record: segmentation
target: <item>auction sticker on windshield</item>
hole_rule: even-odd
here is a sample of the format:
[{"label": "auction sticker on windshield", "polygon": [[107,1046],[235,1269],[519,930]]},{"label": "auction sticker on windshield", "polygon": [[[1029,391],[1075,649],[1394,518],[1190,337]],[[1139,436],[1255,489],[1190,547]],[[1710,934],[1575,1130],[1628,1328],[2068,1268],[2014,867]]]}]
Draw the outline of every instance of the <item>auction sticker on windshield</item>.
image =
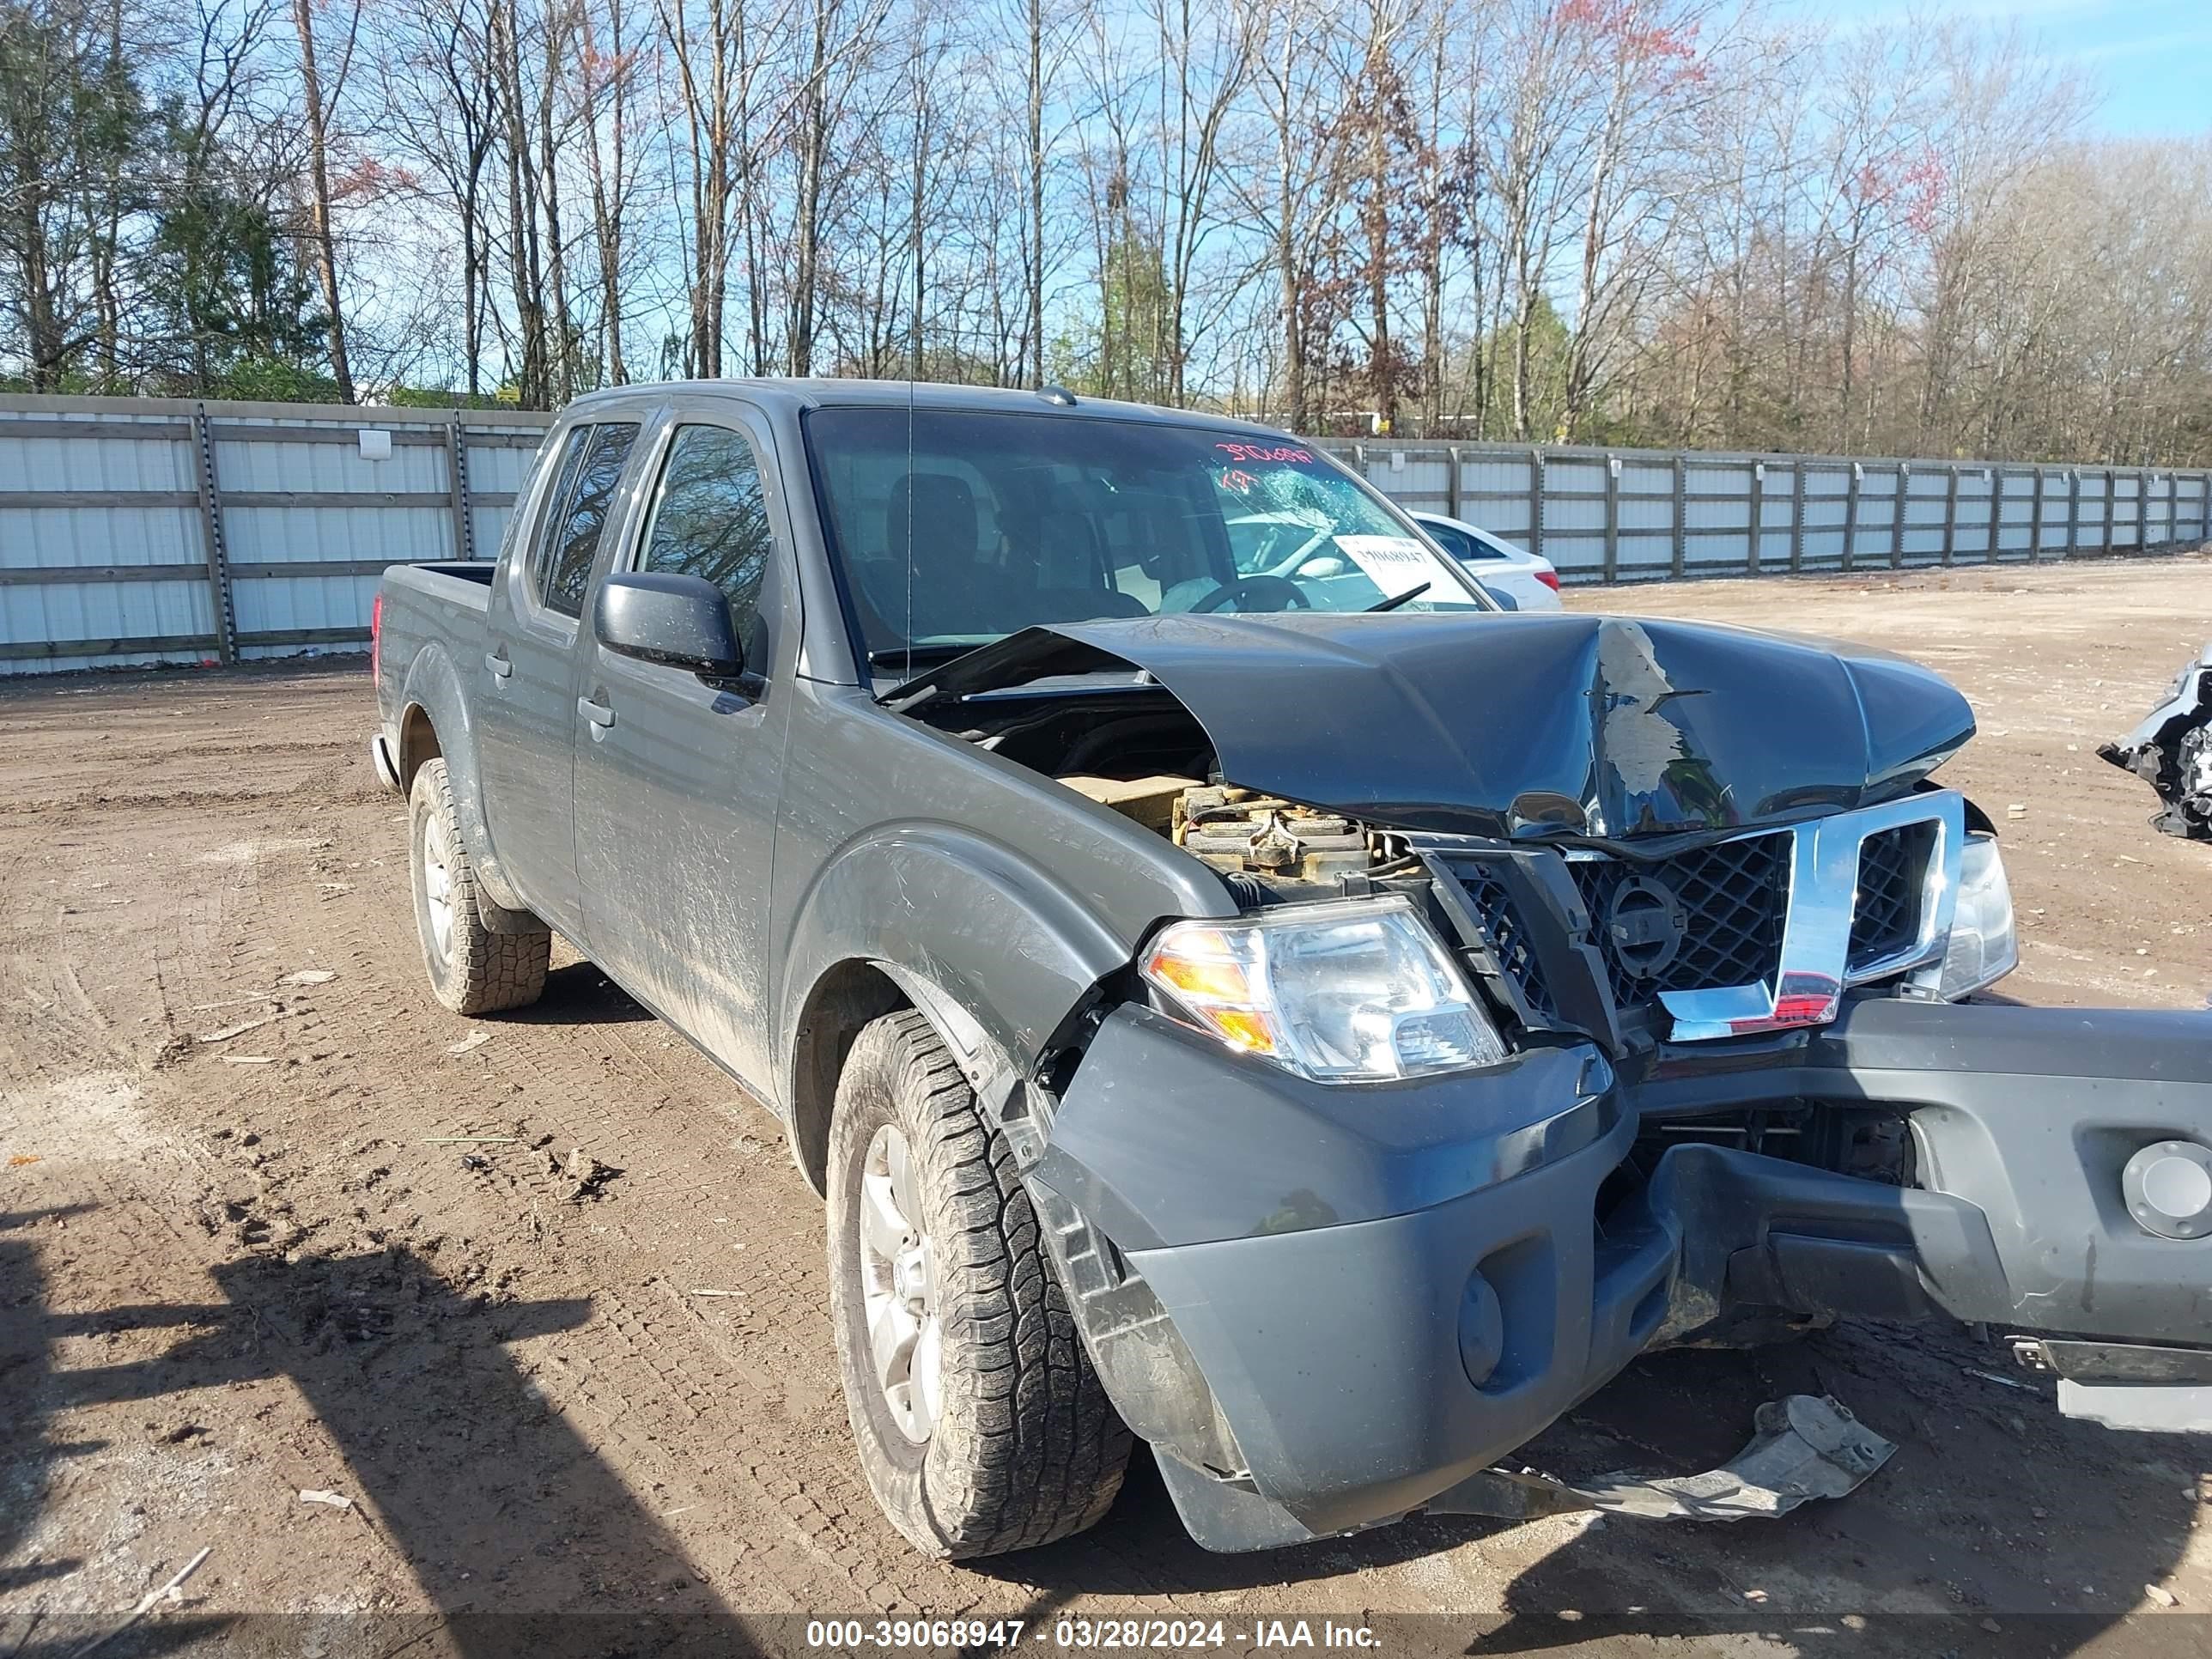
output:
[{"label": "auction sticker on windshield", "polygon": [[1436,569],[1434,558],[1423,545],[1413,538],[1378,534],[1355,533],[1336,535],[1334,544],[1384,594],[1398,593],[1408,586],[1433,578]]}]

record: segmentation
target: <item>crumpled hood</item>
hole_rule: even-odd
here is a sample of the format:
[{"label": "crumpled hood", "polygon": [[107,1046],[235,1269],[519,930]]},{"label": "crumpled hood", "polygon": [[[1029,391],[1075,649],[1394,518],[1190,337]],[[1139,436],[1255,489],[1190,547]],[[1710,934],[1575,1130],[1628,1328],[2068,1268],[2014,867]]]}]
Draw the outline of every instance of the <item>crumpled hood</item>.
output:
[{"label": "crumpled hood", "polygon": [[1958,750],[1975,730],[1971,709],[1955,688],[1918,665],[1866,649],[1710,624],[1571,613],[1368,615],[1295,612],[1260,616],[1178,615],[1030,628],[913,682],[900,708],[1127,664],[1143,670],[1189,709],[1213,742],[1223,777],[1236,784],[1407,830],[1500,836],[1567,833],[1611,837],[1747,826],[1869,804],[1902,793]]}]

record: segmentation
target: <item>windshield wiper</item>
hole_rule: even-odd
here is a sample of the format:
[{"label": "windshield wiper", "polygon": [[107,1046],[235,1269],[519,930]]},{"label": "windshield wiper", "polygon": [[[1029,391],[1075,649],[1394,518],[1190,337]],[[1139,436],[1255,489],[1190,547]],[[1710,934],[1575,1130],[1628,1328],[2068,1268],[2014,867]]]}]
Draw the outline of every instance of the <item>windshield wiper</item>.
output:
[{"label": "windshield wiper", "polygon": [[1364,615],[1389,611],[1425,593],[1433,586],[1431,582],[1425,581],[1416,586],[1395,596],[1385,599],[1364,609]]}]

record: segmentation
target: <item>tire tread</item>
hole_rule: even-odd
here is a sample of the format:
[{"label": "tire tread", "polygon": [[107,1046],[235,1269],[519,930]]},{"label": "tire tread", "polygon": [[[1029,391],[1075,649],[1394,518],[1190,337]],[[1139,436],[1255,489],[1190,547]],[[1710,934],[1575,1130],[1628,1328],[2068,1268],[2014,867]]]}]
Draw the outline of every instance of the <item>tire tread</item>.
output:
[{"label": "tire tread", "polygon": [[848,1066],[878,1066],[921,1143],[915,1150],[953,1215],[951,1231],[935,1234],[941,1299],[959,1315],[945,1324],[945,1355],[967,1398],[958,1457],[927,1459],[919,1515],[902,1514],[879,1476],[862,1412],[853,1413],[872,1486],[902,1532],[934,1554],[963,1559],[1034,1547],[1084,1531],[1106,1515],[1119,1491],[1133,1443],[1085,1352],[1073,1312],[1044,1249],[1041,1230],[1006,1138],[987,1121],[973,1091],[926,1017],[911,1008],[881,1016],[857,1038]]},{"label": "tire tread", "polygon": [[427,811],[442,815],[452,854],[453,940],[446,975],[441,980],[427,936],[422,940],[426,963],[437,999],[451,1011],[468,1017],[531,1006],[542,995],[550,966],[550,930],[495,933],[483,925],[478,880],[459,834],[459,817],[449,773],[442,758],[432,758],[419,769],[411,792],[416,810],[410,815],[410,866],[421,859],[419,813]]}]

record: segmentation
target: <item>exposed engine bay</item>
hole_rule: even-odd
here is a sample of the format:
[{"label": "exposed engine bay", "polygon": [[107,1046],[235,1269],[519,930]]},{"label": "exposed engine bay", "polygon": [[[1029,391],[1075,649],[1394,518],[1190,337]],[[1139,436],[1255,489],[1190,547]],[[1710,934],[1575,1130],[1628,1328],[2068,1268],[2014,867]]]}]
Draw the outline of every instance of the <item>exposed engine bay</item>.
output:
[{"label": "exposed engine bay", "polygon": [[[1206,783],[1184,777],[1157,776],[1126,781],[1080,775],[1062,775],[1056,781],[1168,836],[1179,846],[1224,874],[1307,885],[1332,884],[1342,877],[1407,863],[1406,841],[1346,816],[1218,781]],[[1235,885],[1264,902],[1272,895],[1248,881]]]}]

